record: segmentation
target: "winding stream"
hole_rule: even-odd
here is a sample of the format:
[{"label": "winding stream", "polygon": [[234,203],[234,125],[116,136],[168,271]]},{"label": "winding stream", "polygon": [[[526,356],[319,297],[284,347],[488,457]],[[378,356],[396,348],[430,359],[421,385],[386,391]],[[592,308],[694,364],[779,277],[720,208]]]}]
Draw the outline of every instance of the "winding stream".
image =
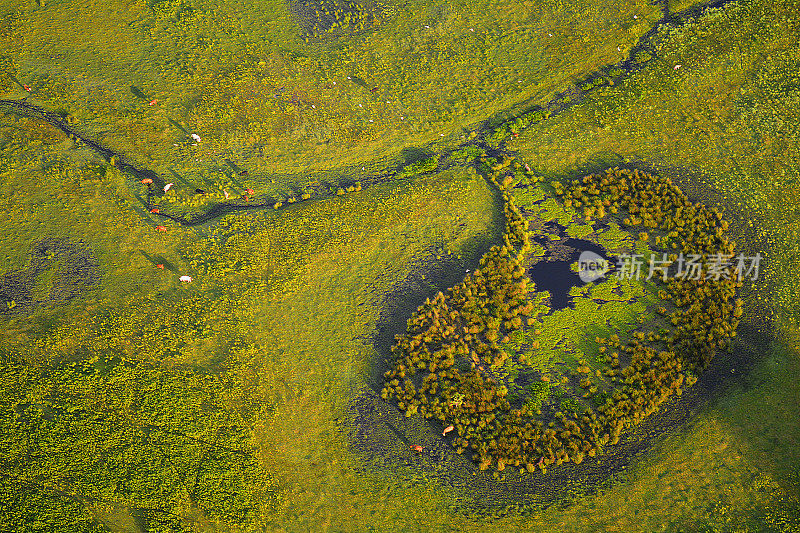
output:
[{"label": "winding stream", "polygon": [[[588,458],[578,465],[569,462],[544,474],[511,477],[508,481],[494,480],[489,472],[475,472],[475,465],[456,453],[444,440],[429,446],[416,462],[409,462],[405,456],[398,456],[377,437],[378,428],[389,427],[402,441],[411,424],[401,414],[393,413],[374,391],[369,390],[351,401],[351,445],[363,456],[372,458],[365,461],[365,468],[389,468],[405,466],[433,476],[448,485],[464,488],[477,495],[474,501],[466,502],[470,508],[490,508],[536,501],[553,503],[561,500],[566,490],[595,490],[615,474],[622,472],[639,455],[653,446],[661,435],[681,427],[716,397],[735,384],[740,384],[769,341],[755,326],[743,322],[740,327],[742,333],[736,351],[718,356],[696,384],[680,397],[671,401],[637,427],[634,437],[625,438],[596,458]],[[676,13],[670,13],[666,0],[662,4],[663,17],[632,48],[627,59],[600,69],[556,95],[543,108],[524,101],[515,107],[523,113],[546,110],[545,118],[562,112],[579,103],[592,88],[585,90],[580,86],[601,77],[611,77],[615,82],[643,68],[648,63],[639,63],[634,58],[644,50],[657,57],[652,42],[663,25],[680,25],[709,8],[721,7],[732,0],[717,0]],[[153,207],[154,190],[161,190],[166,181],[154,171],[136,165],[122,154],[84,135],[58,114],[24,100],[0,100],[0,111],[43,120],[90,148],[100,156],[137,180],[153,180],[147,196],[148,208]],[[447,160],[450,154],[467,146],[475,146],[484,150],[488,156],[498,158],[515,155],[503,141],[494,146],[487,140],[488,135],[521,115],[514,110],[507,110],[485,120],[474,127],[476,139],[439,153],[439,166],[434,172],[443,170],[457,164]],[[196,226],[236,211],[273,208],[278,201],[270,198],[255,198],[251,200],[229,200],[212,205],[208,210],[184,216],[161,212],[155,215],[185,226]],[[385,316],[380,328],[403,330],[407,316]],[[363,187],[396,180],[395,172],[362,179]],[[390,335],[382,335],[376,346],[379,353],[387,354]],[[437,470],[436,466],[446,458],[449,466],[456,465],[456,472]],[[624,72],[616,77],[608,74],[617,70]],[[312,199],[323,197],[318,192]],[[393,295],[390,291],[384,302]],[[472,482],[468,488],[465,479]],[[420,294],[419,302],[426,296]]]}]

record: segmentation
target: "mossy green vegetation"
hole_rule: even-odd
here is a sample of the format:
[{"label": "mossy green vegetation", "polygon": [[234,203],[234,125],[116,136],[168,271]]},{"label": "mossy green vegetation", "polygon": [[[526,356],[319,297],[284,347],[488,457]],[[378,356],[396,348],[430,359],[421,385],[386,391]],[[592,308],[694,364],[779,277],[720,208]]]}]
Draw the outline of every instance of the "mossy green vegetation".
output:
[{"label": "mossy green vegetation", "polygon": [[[3,509],[19,515],[35,515],[42,501],[49,508],[48,499],[62,500],[66,509],[83,506],[83,513],[74,513],[77,522],[93,522],[85,507],[96,505],[160,510],[162,515],[196,515],[223,522],[237,523],[251,529],[278,504],[278,493],[248,445],[250,421],[240,418],[233,405],[225,406],[231,391],[218,376],[186,371],[170,371],[146,362],[133,362],[115,354],[38,367],[5,354],[2,364],[2,424],[4,483],[20,488],[6,493]],[[32,497],[20,497],[29,485],[33,490]]]},{"label": "mossy green vegetation", "polygon": [[[176,225],[160,234],[130,206],[137,205],[114,167],[101,172],[93,164],[76,173],[66,166],[50,169],[48,196],[20,195],[18,204],[4,206],[9,213],[24,212],[39,203],[39,217],[18,217],[19,232],[35,241],[43,221],[76,240],[102,226],[107,231],[108,253],[101,239],[92,239],[103,274],[100,286],[65,306],[6,317],[4,347],[12,361],[4,368],[6,382],[3,439],[18,439],[36,429],[37,450],[52,457],[53,465],[26,461],[26,449],[8,441],[3,450],[14,451],[14,480],[3,508],[3,521],[50,508],[77,524],[120,524],[130,519],[144,527],[181,531],[191,523],[235,525],[245,530],[263,529],[285,503],[271,469],[265,470],[253,428],[270,423],[296,400],[292,392],[316,383],[346,397],[361,364],[363,344],[353,338],[368,331],[379,296],[417,257],[468,256],[496,237],[486,214],[494,208],[487,186],[471,169],[456,168],[403,185],[398,182],[269,211],[232,213],[210,228],[188,233]],[[346,346],[348,355],[332,368],[316,358],[319,343],[310,335],[309,320],[329,338],[331,352]],[[82,190],[95,199],[87,221],[80,204],[62,204],[57,192],[74,186],[76,176],[81,176]],[[43,177],[34,161],[5,170],[4,179],[8,188]],[[29,413],[30,429],[22,431],[19,412],[27,396],[50,395],[38,400],[42,410]],[[329,398],[325,407],[316,407],[319,427],[327,425],[336,400]],[[83,414],[78,417],[50,418],[51,402]],[[331,301],[354,306],[346,313],[319,300],[319,290],[336,293]],[[30,250],[21,250],[10,266],[32,269]],[[67,476],[74,476],[87,496],[59,495],[69,487]],[[376,293],[366,290],[357,281],[366,278],[379,280]],[[23,481],[36,478],[40,494],[28,491]],[[276,345],[275,328],[294,332]],[[176,275],[187,273],[194,277],[192,284],[180,285]],[[86,417],[103,406],[102,419]],[[444,204],[456,211],[441,219]],[[366,299],[370,306],[367,313],[356,304]],[[298,298],[306,304],[299,310],[292,302]],[[256,342],[271,347],[263,355]],[[302,347],[297,335],[312,342]],[[353,313],[364,315],[353,325]],[[275,441],[266,451],[284,445]],[[104,466],[113,457],[113,470]],[[216,444],[228,451],[216,453]]]},{"label": "mossy green vegetation", "polygon": [[[792,2],[767,7],[757,2],[736,2],[722,9],[715,9],[678,27],[662,29],[655,44],[661,58],[616,85],[591,94],[579,104],[513,140],[510,145],[519,150],[531,167],[547,174],[569,173],[599,157],[614,162],[647,161],[698,196],[710,196],[713,189],[721,195],[713,201],[738,216],[730,221],[757,243],[765,256],[761,291],[769,291],[763,283],[775,284],[772,304],[780,304],[782,318],[794,317],[797,299],[793,294],[797,286],[789,274],[796,239],[786,237],[795,230],[793,181],[797,172],[786,162],[795,158],[787,152],[775,152],[776,142],[791,152],[796,130],[773,126],[796,123],[793,67],[798,52],[793,39],[795,28]],[[576,135],[576,124],[593,124]],[[679,169],[692,169],[692,177],[682,177]],[[538,140],[558,138],[561,142],[553,144]],[[781,227],[780,236],[768,229]]]},{"label": "mossy green vegetation", "polygon": [[[544,98],[574,76],[620,58],[658,17],[658,9],[643,0],[621,6],[612,1],[582,2],[567,10],[556,0],[527,6],[516,2],[465,2],[436,7],[423,2],[287,2],[280,0],[249,6],[178,0],[132,3],[121,18],[110,4],[98,10],[81,5],[57,6],[49,4],[8,12],[3,55],[14,65],[29,64],[20,80],[32,88],[29,98],[48,107],[68,110],[87,133],[103,133],[107,144],[164,173],[170,167],[190,179],[214,168],[225,156],[250,173],[249,187],[269,195],[288,185],[306,186],[310,173],[323,169],[344,173],[355,181],[365,161],[375,170],[395,167],[394,156],[404,148],[456,135],[460,129],[523,100]],[[64,43],[91,36],[76,27],[107,19],[90,38],[111,43],[101,57],[77,52]],[[309,10],[320,13],[312,30],[296,15]],[[28,93],[16,84],[2,97],[18,97]],[[346,12],[363,13],[346,23]],[[308,30],[324,34],[320,39],[308,36]],[[195,143],[189,134],[198,134],[202,141]]]},{"label": "mossy green vegetation", "polygon": [[[798,391],[796,149],[797,5],[743,0],[682,14],[693,2],[454,2],[447,4],[345,1],[239,4],[201,0],[93,4],[43,1],[0,9],[0,98],[27,101],[57,113],[76,132],[120,154],[110,160],[33,114],[0,114],[0,211],[8,229],[0,234],[3,286],[29,287],[32,297],[0,301],[3,462],[0,472],[0,529],[14,531],[677,531],[792,531],[798,528]],[[738,288],[742,316],[724,284],[695,285],[608,279],[572,289],[570,309],[551,310],[547,293],[525,281],[527,270],[571,238],[591,240],[611,253],[680,253],[687,247],[719,246],[729,234],[746,253],[764,253],[762,279]],[[422,404],[410,418],[379,397],[385,342],[429,295],[415,319],[427,333],[438,311],[438,335],[456,322],[440,310],[470,304],[469,354],[426,354],[454,364],[431,379],[415,362],[414,396],[451,381],[453,406]],[[516,452],[520,427],[536,435],[538,421],[556,460],[531,474]],[[660,228],[683,198],[672,184],[691,197],[699,232]],[[63,289],[83,257],[100,275],[73,293]],[[124,160],[164,181],[147,186],[120,162]],[[451,431],[422,408],[454,416]],[[715,342],[731,345],[702,370]],[[68,243],[49,254],[35,254],[42,242]],[[583,442],[606,437],[592,459]],[[610,183],[645,192],[617,197]],[[544,243],[525,242],[524,225]],[[558,469],[554,463],[578,459],[582,464]],[[625,421],[614,446],[616,429],[602,424]],[[777,325],[754,336],[753,324]],[[693,309],[689,294],[709,305]],[[712,373],[702,388],[687,385]],[[359,436],[379,447],[356,447]]]},{"label": "mossy green vegetation", "polygon": [[437,157],[433,156],[408,165],[404,167],[394,175],[397,178],[405,178],[432,171],[438,167],[438,161]]}]

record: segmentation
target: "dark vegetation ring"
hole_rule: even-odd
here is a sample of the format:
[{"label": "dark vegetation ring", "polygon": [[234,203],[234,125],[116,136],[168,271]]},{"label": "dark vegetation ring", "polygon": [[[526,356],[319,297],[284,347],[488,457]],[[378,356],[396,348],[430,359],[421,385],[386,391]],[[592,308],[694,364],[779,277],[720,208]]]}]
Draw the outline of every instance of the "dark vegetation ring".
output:
[{"label": "dark vegetation ring", "polygon": [[[514,171],[522,175],[521,164],[506,156],[503,161],[482,156],[478,167],[503,194],[505,221],[503,244],[492,247],[480,261],[480,267],[459,284],[426,300],[408,321],[406,333],[397,336],[393,347],[394,367],[386,372],[382,398],[395,401],[407,416],[419,415],[437,420],[455,432],[454,444],[459,454],[469,450],[482,471],[493,465],[499,472],[510,466],[529,472],[570,461],[580,464],[585,456],[596,456],[605,446],[618,443],[621,433],[656,411],[660,405],[696,381],[695,375],[707,366],[717,350],[726,347],[736,331],[743,303],[735,295],[742,282],[738,277],[711,276],[705,269],[696,279],[659,279],[660,319],[667,326],[636,331],[630,341],[622,341],[617,334],[597,339],[597,358],[606,365],[597,377],[606,376],[619,385],[595,408],[569,414],[555,412],[556,421],[546,422],[530,407],[512,408],[505,388],[492,373],[511,356],[502,347],[509,335],[526,327],[533,307],[527,296],[534,289],[521,264],[531,247],[527,223],[513,199]],[[640,239],[662,245],[673,262],[679,253],[709,259],[718,254],[732,254],[735,244],[725,235],[728,225],[718,210],[691,203],[683,192],[668,179],[641,172],[615,168],[564,184],[551,182],[552,190],[565,207],[576,208],[587,221],[619,215],[625,229],[648,228],[653,235],[641,232]],[[585,398],[598,389],[584,360],[576,370]]]}]

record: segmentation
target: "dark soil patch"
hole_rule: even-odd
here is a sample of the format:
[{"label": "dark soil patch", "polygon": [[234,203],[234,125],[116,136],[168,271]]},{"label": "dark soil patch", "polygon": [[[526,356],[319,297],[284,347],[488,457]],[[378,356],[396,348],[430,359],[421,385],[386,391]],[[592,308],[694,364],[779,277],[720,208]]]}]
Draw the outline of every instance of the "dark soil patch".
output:
[{"label": "dark soil patch", "polygon": [[[96,285],[100,279],[100,265],[89,248],[82,242],[76,242],[65,238],[47,237],[34,244],[31,250],[28,268],[8,271],[0,277],[0,315],[8,316],[28,314],[40,306],[58,306],[70,301]],[[44,283],[45,276],[49,280]]]},{"label": "dark soil patch", "polygon": [[351,0],[288,0],[287,3],[295,21],[302,30],[303,36],[310,38],[319,38],[323,36],[335,36],[339,34],[348,34],[363,30],[367,25],[371,25],[376,18],[384,16],[386,8],[377,2],[366,0],[357,1]]}]

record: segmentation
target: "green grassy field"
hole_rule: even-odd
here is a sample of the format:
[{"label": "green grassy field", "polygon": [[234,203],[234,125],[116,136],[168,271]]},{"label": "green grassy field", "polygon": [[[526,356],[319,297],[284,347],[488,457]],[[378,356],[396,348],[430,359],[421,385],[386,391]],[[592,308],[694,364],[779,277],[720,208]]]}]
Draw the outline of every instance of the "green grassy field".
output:
[{"label": "green grassy field", "polygon": [[[526,1],[263,3],[244,5],[206,0],[92,3],[38,1],[27,5],[3,3],[0,10],[0,100],[23,100],[60,114],[73,129],[176,184],[156,201],[165,213],[208,209],[232,194],[234,209],[199,225],[182,225],[150,211],[149,186],[44,120],[0,106],[0,211],[8,229],[0,234],[0,328],[0,529],[4,531],[354,531],[800,531],[800,354],[798,160],[800,85],[800,2],[740,0],[690,18],[678,15],[649,37],[629,74],[620,69],[612,82],[582,89],[598,70],[621,62],[661,18],[663,6],[643,2]],[[647,170],[670,178],[693,199],[723,210],[739,249],[764,255],[760,280],[743,289],[745,328],[712,372],[719,384],[681,416],[671,403],[662,420],[671,428],[654,439],[645,425],[626,434],[622,446],[648,444],[629,456],[609,456],[616,466],[600,479],[558,472],[493,477],[454,452],[437,426],[402,413],[378,396],[390,346],[418,304],[462,280],[503,233],[503,198],[471,165],[448,157],[457,147],[494,145],[515,156],[546,182],[566,180],[617,165]],[[542,316],[533,368],[554,378],[537,389],[540,402],[559,398],[559,363],[578,364],[604,329],[625,330],[652,319],[643,283],[614,290],[606,283],[574,289],[575,307]],[[520,192],[516,200],[579,239],[592,233],[542,187]],[[552,112],[496,144],[481,141],[536,105]],[[615,226],[592,237],[610,251],[627,250],[635,237]],[[331,15],[299,10],[300,6],[330,6]],[[673,15],[695,3],[667,2]]]}]

